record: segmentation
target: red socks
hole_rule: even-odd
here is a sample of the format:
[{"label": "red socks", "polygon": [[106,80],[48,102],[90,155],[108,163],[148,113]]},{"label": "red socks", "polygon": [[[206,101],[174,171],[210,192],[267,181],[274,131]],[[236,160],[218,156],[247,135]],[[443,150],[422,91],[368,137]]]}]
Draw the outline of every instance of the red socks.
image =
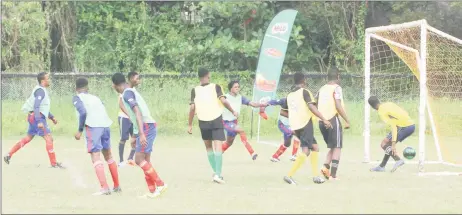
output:
[{"label": "red socks", "polygon": [[222,151],[223,153],[231,146],[229,144],[225,142],[225,143],[222,144]]},{"label": "red socks", "polygon": [[241,140],[247,150],[250,154],[251,156],[254,152],[254,151],[250,144],[248,142],[246,136],[244,132],[243,131],[240,135]]},{"label": "red socks", "polygon": [[[139,165],[144,172],[146,177],[144,178],[148,178],[152,181],[150,182],[154,184],[157,186],[163,186],[164,184],[164,183],[160,178],[157,173],[154,169],[151,164],[146,161],[142,161]],[[148,185],[149,187],[149,184]]]},{"label": "red socks", "polygon": [[297,152],[300,145],[300,142],[296,139],[294,139],[292,154],[293,156],[296,155]]},{"label": "red socks", "polygon": [[28,137],[30,136],[27,136],[23,138],[18,142],[10,149],[9,153],[8,153],[11,158],[15,152],[16,153],[19,149],[23,147],[32,140],[32,139]]},{"label": "red socks", "polygon": [[108,189],[109,187],[107,183],[105,175],[104,168],[102,161],[97,161],[93,163],[93,167],[95,168],[96,174],[99,181],[100,185],[102,189]]},{"label": "red socks", "polygon": [[285,144],[281,144],[281,145],[278,150],[277,150],[273,156],[273,158],[279,158],[281,154],[282,154],[286,151],[287,147],[285,146],[283,145]]},{"label": "red socks", "polygon": [[108,165],[112,178],[114,185],[114,187],[119,187],[119,183],[118,172],[117,165],[113,159],[110,159],[107,161]]},{"label": "red socks", "polygon": [[49,158],[51,165],[54,166],[56,165],[56,157],[53,147],[53,142],[51,138],[52,137],[47,137],[46,140],[46,148]]}]

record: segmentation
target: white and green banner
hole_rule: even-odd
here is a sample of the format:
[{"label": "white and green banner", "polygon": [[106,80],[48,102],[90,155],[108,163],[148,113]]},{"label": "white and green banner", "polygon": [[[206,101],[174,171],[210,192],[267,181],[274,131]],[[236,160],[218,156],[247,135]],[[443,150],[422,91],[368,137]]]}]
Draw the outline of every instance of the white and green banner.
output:
[{"label": "white and green banner", "polygon": [[[277,89],[284,60],[294,21],[298,12],[296,10],[288,9],[280,12],[274,17],[267,29],[261,45],[255,78],[253,93],[253,101],[266,101],[275,98]],[[266,111],[271,111],[269,106]]]}]

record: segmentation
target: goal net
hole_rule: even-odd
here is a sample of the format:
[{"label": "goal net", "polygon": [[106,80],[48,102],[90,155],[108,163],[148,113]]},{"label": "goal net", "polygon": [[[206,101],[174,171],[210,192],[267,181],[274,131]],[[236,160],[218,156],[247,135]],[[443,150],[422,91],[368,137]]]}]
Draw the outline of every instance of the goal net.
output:
[{"label": "goal net", "polygon": [[376,95],[382,102],[391,101],[406,109],[416,123],[416,130],[414,134],[402,143],[397,144],[397,151],[402,152],[406,146],[412,146],[417,152],[416,161],[407,163],[418,163],[419,175],[459,175],[462,171],[462,40],[449,35],[428,25],[425,20],[366,29],[365,56],[365,135],[364,162],[375,162],[381,160],[383,156],[383,152],[380,147],[380,143],[386,133],[389,129],[384,126],[376,113],[372,113],[367,100],[371,95]]}]

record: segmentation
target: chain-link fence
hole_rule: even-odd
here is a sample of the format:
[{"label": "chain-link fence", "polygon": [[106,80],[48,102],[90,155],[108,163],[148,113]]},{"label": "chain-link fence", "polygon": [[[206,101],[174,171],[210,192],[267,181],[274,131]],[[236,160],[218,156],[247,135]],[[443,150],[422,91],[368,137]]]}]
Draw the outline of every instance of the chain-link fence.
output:
[{"label": "chain-link fence", "polygon": [[[180,129],[186,127],[191,89],[200,82],[195,75],[169,75],[141,74],[141,84],[138,88],[139,92],[144,96],[150,106],[152,114],[159,123],[159,128],[165,132],[175,133]],[[50,75],[51,81],[49,92],[52,103],[51,112],[60,119],[61,125],[55,128],[53,132],[74,132],[76,123],[75,111],[72,105],[72,98],[75,94],[75,81],[78,77],[83,76],[88,78],[90,92],[98,96],[106,105],[107,110],[115,120],[118,110],[117,93],[112,89],[111,74],[89,74],[55,73]],[[30,94],[33,87],[37,85],[36,74],[2,73],[1,87],[2,103],[2,121],[7,124],[23,120],[25,114],[20,111],[21,105]],[[351,113],[363,113],[364,89],[363,77],[358,75],[341,74],[341,83],[347,105],[347,110]],[[222,86],[227,91],[227,83],[231,80],[239,80],[241,85],[241,94],[252,99],[253,78],[234,75],[226,75],[212,74],[212,81]],[[315,95],[320,87],[327,82],[325,73],[307,73],[307,87]],[[281,76],[277,96],[279,98],[286,97],[293,85],[293,75],[287,74]],[[252,113],[250,108],[241,111],[240,124],[250,130],[253,121],[256,128],[256,120],[252,120]],[[277,112],[272,112],[269,119],[261,129],[263,134],[272,132],[277,119]],[[18,133],[22,129],[6,127],[3,131]],[[114,123],[114,130],[118,125]],[[362,131],[361,126],[357,129]],[[362,125],[362,121],[357,123]]]}]

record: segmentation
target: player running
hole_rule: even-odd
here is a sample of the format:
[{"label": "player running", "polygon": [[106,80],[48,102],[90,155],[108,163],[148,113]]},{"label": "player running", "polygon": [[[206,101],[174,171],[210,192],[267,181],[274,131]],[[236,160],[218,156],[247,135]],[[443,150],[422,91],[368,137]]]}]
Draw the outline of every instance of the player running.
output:
[{"label": "player running", "polygon": [[[278,127],[281,132],[282,132],[284,140],[283,144],[281,144],[277,151],[273,155],[270,160],[273,162],[279,162],[280,160],[279,158],[286,150],[291,144],[294,132],[294,131],[291,130],[289,120],[288,118],[280,114],[278,117]],[[296,154],[300,145],[299,139],[295,137],[292,151],[292,155],[290,159],[291,161],[295,161],[296,159]],[[281,106],[286,103],[286,98],[281,98],[283,99],[276,99],[268,101],[268,106],[270,105],[274,106],[277,105]],[[265,113],[261,109],[260,114],[264,119],[268,119]]]},{"label": "player running", "polygon": [[344,109],[344,100],[341,86],[339,85],[340,81],[339,73],[337,68],[331,68],[328,74],[328,83],[321,87],[317,95],[318,101],[317,103],[319,112],[331,123],[332,127],[331,129],[326,128],[320,121],[319,124],[319,128],[326,143],[328,148],[330,149],[327,154],[324,166],[321,170],[321,172],[326,179],[335,180],[337,179],[337,172],[341,153],[341,149],[343,146],[343,129],[339,118],[339,114],[345,121],[345,130],[350,127],[348,118]]},{"label": "player running", "polygon": [[305,76],[301,73],[296,73],[294,76],[294,81],[296,85],[292,88],[292,91],[288,94],[286,102],[282,105],[281,114],[289,118],[290,127],[294,130],[295,135],[300,139],[302,152],[298,156],[287,176],[284,177],[284,181],[290,184],[296,184],[292,177],[305,161],[307,157],[311,154],[311,166],[313,177],[313,182],[318,184],[326,182],[323,178],[319,176],[318,165],[318,157],[319,149],[316,141],[314,137],[313,124],[313,116],[315,116],[322,120],[322,121],[327,128],[331,128],[332,126],[330,122],[324,118],[322,114],[318,110],[314,99],[311,92],[305,88]]},{"label": "player running", "polygon": [[[222,148],[223,154],[233,143],[236,135],[239,134],[241,140],[247,150],[251,156],[253,160],[256,160],[258,154],[254,152],[253,148],[248,141],[246,135],[244,131],[238,124],[237,117],[233,115],[230,111],[225,109],[222,115],[223,117],[223,124],[225,129],[227,133],[227,139]],[[242,105],[245,105],[253,107],[264,107],[268,105],[256,103],[239,94],[240,90],[240,85],[238,81],[232,81],[228,83],[228,87],[229,93],[225,95],[226,99],[230,104],[233,110],[239,114],[241,109]]]},{"label": "player running", "polygon": [[[121,138],[119,144],[119,157],[120,161],[119,166],[123,166],[127,164],[134,165],[133,156],[134,158],[135,150],[136,138],[133,134],[133,124],[130,120],[128,116],[128,112],[123,103],[122,93],[119,96],[119,114],[118,118],[120,133]],[[129,81],[129,86],[134,90],[138,86],[140,82],[139,78],[139,74],[133,71],[128,73],[127,77]],[[131,143],[131,150],[126,163],[123,159],[125,144],[129,137],[131,137],[130,141]]]},{"label": "player running", "polygon": [[396,151],[396,145],[397,141],[401,142],[414,133],[415,129],[415,124],[406,111],[394,103],[390,102],[382,103],[381,104],[377,97],[371,96],[368,100],[368,102],[373,109],[377,110],[380,117],[385,123],[391,126],[392,131],[383,139],[381,143],[381,147],[385,153],[384,157],[380,165],[376,167],[370,169],[370,171],[377,172],[385,172],[385,167],[391,155],[396,162],[391,171],[392,172],[396,171],[400,166],[404,165],[404,161],[399,157]]},{"label": "player running", "polygon": [[37,75],[38,85],[33,89],[31,94],[22,107],[22,110],[28,114],[27,119],[29,125],[27,133],[27,136],[23,138],[12,147],[9,152],[4,157],[5,164],[9,164],[12,156],[20,149],[30,142],[36,135],[43,137],[46,143],[46,151],[47,151],[51,166],[54,168],[65,168],[61,163],[56,161],[56,156],[54,151],[52,134],[47,124],[46,118],[50,119],[56,126],[57,122],[55,117],[51,114],[50,110],[51,104],[50,98],[48,92],[46,88],[50,86],[50,81],[48,73],[42,72]]},{"label": "player running", "polygon": [[128,112],[130,119],[133,123],[133,132],[136,137],[135,160],[136,164],[141,167],[145,175],[145,179],[148,185],[149,193],[143,196],[145,198],[154,198],[159,196],[167,189],[167,185],[161,179],[153,167],[150,161],[153,144],[157,134],[157,126],[155,121],[152,117],[149,109],[143,97],[135,90],[129,87],[122,73],[115,73],[112,77],[113,86],[115,90],[123,95],[123,102]]},{"label": "player running", "polygon": [[217,183],[225,183],[222,176],[222,155],[223,141],[225,141],[225,136],[223,128],[223,119],[222,114],[224,105],[236,118],[239,114],[234,111],[229,102],[228,102],[223,94],[222,88],[218,85],[210,82],[210,72],[203,68],[198,69],[198,75],[200,79],[200,85],[192,89],[191,93],[190,108],[188,124],[188,133],[192,135],[192,123],[195,113],[197,114],[201,135],[205,145],[209,162],[214,172],[213,181]]},{"label": "player running", "polygon": [[78,127],[78,131],[74,136],[76,140],[80,140],[85,128],[85,136],[87,144],[87,152],[90,153],[91,159],[96,172],[97,177],[100,183],[101,188],[99,192],[92,194],[95,195],[110,195],[111,193],[106,178],[103,163],[100,158],[100,153],[101,151],[109,167],[114,185],[112,191],[115,192],[122,192],[119,183],[118,172],[116,163],[112,157],[110,142],[110,126],[112,122],[107,113],[103,102],[96,96],[88,93],[88,80],[85,78],[78,78],[76,81],[76,89],[77,95],[73,97],[73,104],[76,109],[79,121]]}]

